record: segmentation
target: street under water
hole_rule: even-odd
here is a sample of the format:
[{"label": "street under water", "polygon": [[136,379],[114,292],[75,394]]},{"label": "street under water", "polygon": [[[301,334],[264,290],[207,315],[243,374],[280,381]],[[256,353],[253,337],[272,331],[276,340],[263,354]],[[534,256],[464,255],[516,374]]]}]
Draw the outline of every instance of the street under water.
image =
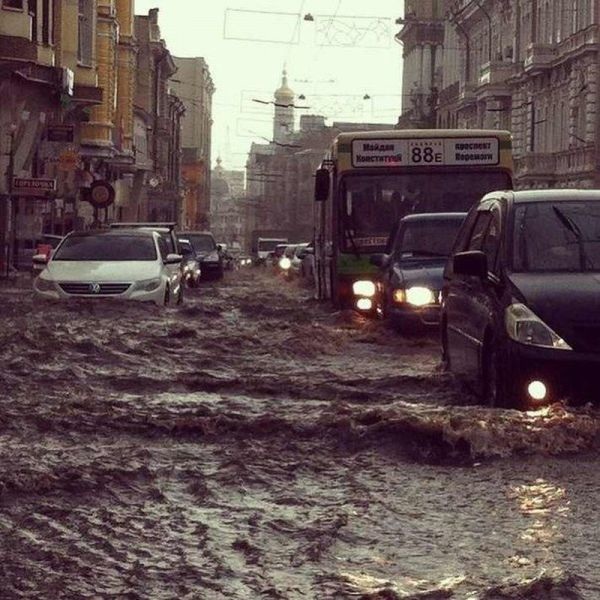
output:
[{"label": "street under water", "polygon": [[24,285],[0,287],[0,598],[280,599],[378,599],[563,600],[600,598],[598,507],[600,503],[600,412],[592,406],[572,409],[558,405],[530,413],[479,407],[440,367],[436,336],[404,338],[378,323],[316,303],[300,284],[281,280],[265,268],[229,272],[223,281],[188,290],[185,305],[166,309],[133,303],[90,301],[59,303],[36,301]]}]

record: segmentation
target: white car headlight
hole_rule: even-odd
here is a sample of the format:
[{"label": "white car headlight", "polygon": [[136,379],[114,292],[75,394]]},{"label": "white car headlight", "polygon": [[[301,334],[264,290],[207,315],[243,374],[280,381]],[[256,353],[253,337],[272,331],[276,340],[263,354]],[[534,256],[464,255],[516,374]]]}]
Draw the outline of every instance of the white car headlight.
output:
[{"label": "white car headlight", "polygon": [[435,303],[435,295],[433,291],[425,287],[416,286],[406,289],[406,301],[411,304],[415,306],[423,306]]},{"label": "white car headlight", "polygon": [[153,291],[159,288],[161,284],[161,278],[154,278],[152,279],[143,280],[136,282],[134,287],[134,291],[149,291],[147,292]]},{"label": "white car headlight", "polygon": [[280,268],[284,270],[287,270],[291,268],[291,261],[288,257],[284,257],[280,259],[279,264]]},{"label": "white car headlight", "polygon": [[355,296],[360,296],[368,298],[375,296],[376,291],[376,287],[374,282],[365,280],[360,282],[360,280],[353,283],[352,289]]},{"label": "white car headlight", "polygon": [[515,303],[506,308],[505,315],[505,321],[507,333],[511,339],[524,344],[563,350],[573,350],[570,346],[524,304],[519,303]]},{"label": "white car headlight", "polygon": [[36,278],[35,285],[36,289],[42,292],[53,291],[56,289],[54,282],[41,277]]}]

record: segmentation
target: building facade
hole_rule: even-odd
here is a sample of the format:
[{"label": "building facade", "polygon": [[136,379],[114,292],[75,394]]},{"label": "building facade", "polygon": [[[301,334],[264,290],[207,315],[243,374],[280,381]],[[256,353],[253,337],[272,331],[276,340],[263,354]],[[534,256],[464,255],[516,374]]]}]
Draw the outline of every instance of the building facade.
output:
[{"label": "building facade", "polygon": [[314,235],[314,175],[337,135],[345,131],[376,130],[394,129],[394,124],[347,123],[337,122],[327,126],[325,117],[318,115],[301,115],[298,129],[294,125],[294,93],[287,84],[287,75],[284,70],[281,86],[274,92],[273,140],[267,144],[252,143],[246,166],[247,199],[245,238],[251,239],[253,231],[259,230],[278,234],[295,242],[310,242]]},{"label": "building facade", "polygon": [[210,214],[211,230],[218,242],[227,244],[229,247],[236,246],[244,248],[248,247],[249,240],[247,240],[245,234],[244,221],[246,209],[245,202],[245,172],[238,170],[228,170],[223,167],[221,159],[217,158],[217,164],[212,173],[211,180],[211,210]]},{"label": "building facade", "polygon": [[456,0],[446,3],[443,75],[436,116],[438,127],[479,127],[508,129],[513,133],[516,185],[523,188],[564,187],[598,187],[600,183],[598,164],[598,141],[600,137],[598,114],[598,89],[600,37],[600,16],[597,2],[593,0],[564,1],[560,0],[504,0],[500,2],[488,0]]},{"label": "building facade", "polygon": [[403,29],[394,37],[402,46],[403,70],[402,97],[402,112],[398,121],[398,128],[422,128],[435,126],[435,111],[439,90],[441,86],[444,34],[445,9],[443,0],[405,0],[405,17],[399,20]]},{"label": "building facade", "polygon": [[177,71],[170,81],[172,89],[179,97],[185,108],[185,114],[183,118],[182,144],[183,152],[183,182],[185,198],[181,220],[183,226],[188,229],[208,229],[210,225],[211,176],[212,112],[212,99],[215,89],[208,65],[202,57],[175,57],[174,61]]}]

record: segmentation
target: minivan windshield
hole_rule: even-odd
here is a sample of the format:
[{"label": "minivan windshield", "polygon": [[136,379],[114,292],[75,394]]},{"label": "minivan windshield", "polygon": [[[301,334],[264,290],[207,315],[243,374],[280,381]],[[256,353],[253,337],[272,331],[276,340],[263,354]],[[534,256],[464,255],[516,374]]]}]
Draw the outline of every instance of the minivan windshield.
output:
[{"label": "minivan windshield", "polygon": [[449,256],[458,231],[462,223],[462,219],[455,218],[453,219],[429,219],[420,221],[414,220],[403,222],[394,243],[393,253],[397,260],[405,260],[427,258],[444,258]]},{"label": "minivan windshield", "polygon": [[150,236],[116,235],[101,235],[77,235],[67,237],[52,257],[54,261],[156,261],[157,257],[154,239]]},{"label": "minivan windshield", "polygon": [[534,202],[517,205],[515,210],[512,265],[515,272],[567,272],[600,271],[600,201],[591,200],[577,201],[561,201]]}]

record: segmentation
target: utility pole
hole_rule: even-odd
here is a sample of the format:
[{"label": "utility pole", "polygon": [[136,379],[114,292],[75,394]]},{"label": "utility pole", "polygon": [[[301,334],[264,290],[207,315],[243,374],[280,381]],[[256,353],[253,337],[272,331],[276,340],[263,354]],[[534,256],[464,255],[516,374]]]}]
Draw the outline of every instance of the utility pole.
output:
[{"label": "utility pole", "polygon": [[9,138],[8,168],[6,172],[6,186],[8,194],[7,197],[6,211],[8,228],[7,242],[3,249],[4,255],[5,271],[4,276],[8,279],[10,271],[10,265],[13,259],[15,234],[15,222],[14,224],[15,215],[13,193],[14,167],[15,151],[15,135],[16,127],[11,125],[10,129]]}]

